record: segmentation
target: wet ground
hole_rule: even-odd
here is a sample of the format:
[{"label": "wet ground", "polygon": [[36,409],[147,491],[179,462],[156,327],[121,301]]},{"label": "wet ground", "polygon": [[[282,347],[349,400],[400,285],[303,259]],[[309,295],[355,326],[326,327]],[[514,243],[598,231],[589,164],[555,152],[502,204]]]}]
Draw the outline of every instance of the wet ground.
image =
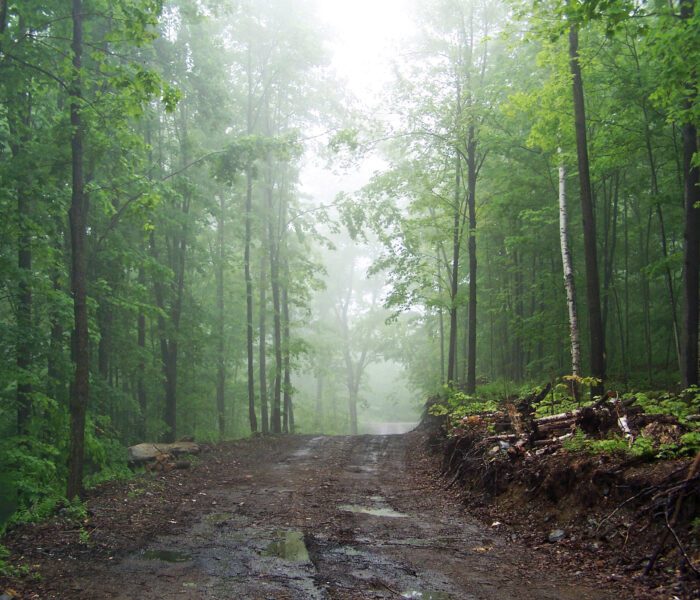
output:
[{"label": "wet ground", "polygon": [[90,569],[71,568],[61,574],[64,597],[78,598],[295,599],[415,598],[432,599],[601,599],[613,597],[603,589],[586,587],[584,576],[559,573],[555,564],[545,564],[527,548],[499,535],[498,528],[477,523],[422,476],[416,466],[420,441],[417,434],[376,436],[287,438],[255,461],[217,455],[213,475],[197,491],[189,486],[160,534],[125,554],[92,563]]}]

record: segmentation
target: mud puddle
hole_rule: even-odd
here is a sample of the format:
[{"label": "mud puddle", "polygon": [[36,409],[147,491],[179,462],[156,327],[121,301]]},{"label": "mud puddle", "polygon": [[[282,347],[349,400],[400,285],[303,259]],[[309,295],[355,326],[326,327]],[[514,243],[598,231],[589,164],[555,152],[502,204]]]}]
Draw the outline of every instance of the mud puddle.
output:
[{"label": "mud puddle", "polygon": [[276,539],[268,545],[262,556],[272,556],[293,562],[309,562],[309,554],[305,544],[302,532],[298,531],[277,531],[274,535]]},{"label": "mud puddle", "polygon": [[186,553],[172,550],[158,550],[152,549],[150,550],[146,550],[141,553],[141,558],[148,560],[157,560],[170,563],[180,563],[192,561],[192,556]]},{"label": "mud puddle", "polygon": [[[409,469],[416,462],[410,453],[419,443],[408,436],[349,436],[334,438],[261,439],[231,447],[230,455],[218,454],[217,461],[196,466],[187,476],[197,476],[196,484],[173,486],[178,503],[170,502],[161,529],[138,549],[131,547],[122,559],[101,563],[91,560],[88,567],[59,582],[61,594],[44,593],[38,597],[79,599],[110,598],[225,600],[236,598],[291,600],[352,600],[401,598],[479,600],[520,600],[527,589],[527,597],[542,600],[609,600],[602,591],[575,585],[548,566],[545,576],[527,548],[520,548],[436,498],[437,493]],[[165,501],[154,495],[153,507]]]},{"label": "mud puddle", "polygon": [[378,517],[399,518],[406,518],[408,515],[399,512],[389,507],[377,508],[373,508],[364,506],[348,504],[338,506],[338,510],[356,513],[360,513]]}]

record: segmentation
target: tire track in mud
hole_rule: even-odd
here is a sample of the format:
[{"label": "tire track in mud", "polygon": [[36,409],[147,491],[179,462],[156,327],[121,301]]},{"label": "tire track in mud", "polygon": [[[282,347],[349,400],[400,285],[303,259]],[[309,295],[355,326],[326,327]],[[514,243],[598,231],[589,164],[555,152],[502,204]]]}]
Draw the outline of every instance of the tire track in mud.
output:
[{"label": "tire track in mud", "polygon": [[74,580],[74,588],[80,598],[292,599],[421,598],[444,599],[515,599],[602,600],[612,597],[603,591],[574,585],[554,568],[544,568],[523,548],[467,517],[414,475],[407,454],[420,440],[417,434],[402,435],[293,438],[270,463],[248,464],[226,481],[205,486],[192,498],[182,499],[198,507],[190,523],[173,523],[176,532],[159,536],[146,547]]}]

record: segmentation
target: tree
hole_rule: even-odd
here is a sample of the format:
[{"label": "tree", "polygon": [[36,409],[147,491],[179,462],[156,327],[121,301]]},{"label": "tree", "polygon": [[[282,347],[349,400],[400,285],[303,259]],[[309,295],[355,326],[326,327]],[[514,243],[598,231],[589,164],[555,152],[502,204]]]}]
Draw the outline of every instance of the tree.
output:
[{"label": "tree", "polygon": [[598,269],[596,227],[589,167],[583,83],[580,63],[578,33],[579,26],[575,22],[569,28],[569,52],[572,83],[579,179],[582,211],[585,254],[587,302],[589,320],[591,373],[601,383],[592,387],[590,392],[598,394],[602,393],[602,383],[606,378],[605,355],[605,342],[600,300],[600,289]]}]

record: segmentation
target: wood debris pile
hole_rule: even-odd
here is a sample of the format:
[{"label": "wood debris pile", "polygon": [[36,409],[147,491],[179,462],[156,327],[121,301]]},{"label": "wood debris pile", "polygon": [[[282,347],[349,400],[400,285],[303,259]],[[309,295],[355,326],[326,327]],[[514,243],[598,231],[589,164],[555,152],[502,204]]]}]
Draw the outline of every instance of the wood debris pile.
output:
[{"label": "wood debris pile", "polygon": [[469,437],[472,444],[494,456],[505,454],[514,457],[533,454],[537,456],[554,452],[560,448],[565,441],[572,438],[577,430],[592,438],[602,439],[616,434],[627,439],[630,445],[641,435],[652,440],[655,445],[677,443],[688,428],[671,414],[646,414],[642,407],[635,404],[635,398],[621,400],[618,395],[610,392],[594,404],[569,411],[538,418],[535,417],[535,406],[548,395],[552,387],[548,385],[541,392],[507,404],[505,410],[480,413],[465,417],[449,432],[452,438]]}]

